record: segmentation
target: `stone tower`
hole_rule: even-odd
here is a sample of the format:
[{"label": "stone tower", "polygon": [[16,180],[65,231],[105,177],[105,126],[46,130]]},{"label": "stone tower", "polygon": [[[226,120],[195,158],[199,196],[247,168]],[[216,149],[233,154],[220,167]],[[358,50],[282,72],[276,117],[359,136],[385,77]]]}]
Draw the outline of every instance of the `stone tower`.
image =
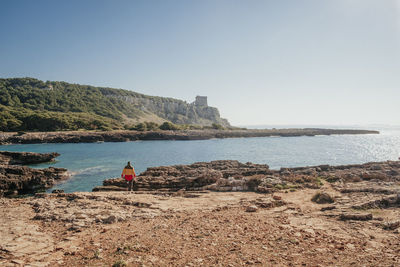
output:
[{"label": "stone tower", "polygon": [[195,105],[198,106],[208,106],[207,101],[207,96],[196,96]]}]

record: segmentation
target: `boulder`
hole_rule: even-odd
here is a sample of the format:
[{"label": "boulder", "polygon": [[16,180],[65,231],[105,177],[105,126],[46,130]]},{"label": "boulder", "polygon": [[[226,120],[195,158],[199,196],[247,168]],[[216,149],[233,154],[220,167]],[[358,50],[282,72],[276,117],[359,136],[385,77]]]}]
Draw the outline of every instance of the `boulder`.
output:
[{"label": "boulder", "polygon": [[400,227],[400,221],[395,221],[391,222],[387,222],[382,224],[383,229],[388,230],[394,230]]},{"label": "boulder", "polygon": [[248,212],[256,212],[258,210],[257,206],[253,205],[249,205],[251,206],[247,206],[245,211]]}]

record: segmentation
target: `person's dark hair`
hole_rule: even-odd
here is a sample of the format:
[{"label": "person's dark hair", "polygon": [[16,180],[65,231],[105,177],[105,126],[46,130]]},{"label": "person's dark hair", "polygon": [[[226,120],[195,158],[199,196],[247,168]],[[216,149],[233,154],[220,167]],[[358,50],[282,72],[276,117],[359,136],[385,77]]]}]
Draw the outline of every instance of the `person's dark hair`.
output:
[{"label": "person's dark hair", "polygon": [[133,169],[133,166],[132,168],[131,164],[129,160],[127,164],[125,167],[125,169]]}]

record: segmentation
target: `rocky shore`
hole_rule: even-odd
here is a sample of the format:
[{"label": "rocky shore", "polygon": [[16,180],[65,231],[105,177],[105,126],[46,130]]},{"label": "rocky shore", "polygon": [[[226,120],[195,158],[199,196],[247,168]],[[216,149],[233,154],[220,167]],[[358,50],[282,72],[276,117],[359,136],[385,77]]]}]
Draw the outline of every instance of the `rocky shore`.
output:
[{"label": "rocky shore", "polygon": [[[183,190],[190,191],[197,191],[206,190],[222,192],[233,191],[252,191],[260,193],[272,193],[281,190],[293,190],[305,188],[319,188],[323,180],[330,182],[339,182],[343,186],[351,183],[351,188],[343,187],[344,192],[362,190],[378,191],[389,194],[399,192],[394,185],[400,182],[400,161],[373,162],[364,164],[359,164],[335,166],[324,165],[307,167],[285,168],[278,170],[271,170],[268,165],[264,164],[243,163],[232,160],[222,160],[209,162],[200,162],[189,165],[182,165],[153,167],[149,168],[138,176],[135,185],[136,189],[142,191],[156,190],[171,191]],[[120,191],[126,189],[126,183],[123,178],[106,179],[101,186],[96,187],[92,191]],[[375,185],[385,184],[385,188],[379,187],[359,189],[358,185],[373,179]]]},{"label": "rocky shore", "polygon": [[69,143],[112,142],[121,142],[143,140],[203,140],[215,138],[229,138],[252,137],[263,137],[280,136],[284,137],[305,136],[325,135],[364,134],[379,134],[379,131],[361,130],[331,129],[320,129],[309,128],[305,129],[269,129],[259,130],[255,129],[241,130],[190,130],[168,131],[111,131],[107,132],[85,131],[46,132],[12,133],[4,132],[0,134],[0,144],[21,144],[44,143]]},{"label": "rocky shore", "polygon": [[43,163],[53,161],[60,154],[56,153],[44,153],[22,152],[16,152],[0,151],[0,196],[6,196],[22,194],[30,194],[50,188],[56,183],[68,178],[67,170],[63,168],[55,168],[51,167],[43,169],[34,169],[22,165]]},{"label": "rocky shore", "polygon": [[34,266],[247,266],[398,266],[400,262],[400,161],[392,161],[336,166],[327,165],[271,170],[264,164],[242,163],[235,161],[213,161],[192,164],[149,168],[139,176],[135,191],[126,193],[126,185],[122,179],[109,179],[95,192],[57,193],[38,193],[31,197],[21,198],[0,198],[0,265],[9,266],[29,265]]},{"label": "rocky shore", "polygon": [[23,152],[16,152],[4,151],[0,151],[0,164],[2,165],[6,164],[7,165],[21,165],[36,164],[54,161],[56,157],[58,157],[60,154],[54,152],[52,153],[45,153]]}]

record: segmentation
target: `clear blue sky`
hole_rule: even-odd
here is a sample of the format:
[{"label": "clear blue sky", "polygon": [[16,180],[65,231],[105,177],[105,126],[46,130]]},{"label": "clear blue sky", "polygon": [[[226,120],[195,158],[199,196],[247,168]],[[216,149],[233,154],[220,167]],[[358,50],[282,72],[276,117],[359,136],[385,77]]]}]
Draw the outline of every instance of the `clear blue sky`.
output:
[{"label": "clear blue sky", "polygon": [[151,95],[167,96],[192,101],[196,95],[208,95],[210,105],[218,107],[222,115],[236,125],[265,124],[363,124],[376,123],[400,125],[400,0],[273,0],[253,1],[218,0],[102,1],[98,0],[74,1],[40,1],[1,0],[0,5],[0,77],[34,77],[44,80],[60,80],[77,83],[128,89]]}]

